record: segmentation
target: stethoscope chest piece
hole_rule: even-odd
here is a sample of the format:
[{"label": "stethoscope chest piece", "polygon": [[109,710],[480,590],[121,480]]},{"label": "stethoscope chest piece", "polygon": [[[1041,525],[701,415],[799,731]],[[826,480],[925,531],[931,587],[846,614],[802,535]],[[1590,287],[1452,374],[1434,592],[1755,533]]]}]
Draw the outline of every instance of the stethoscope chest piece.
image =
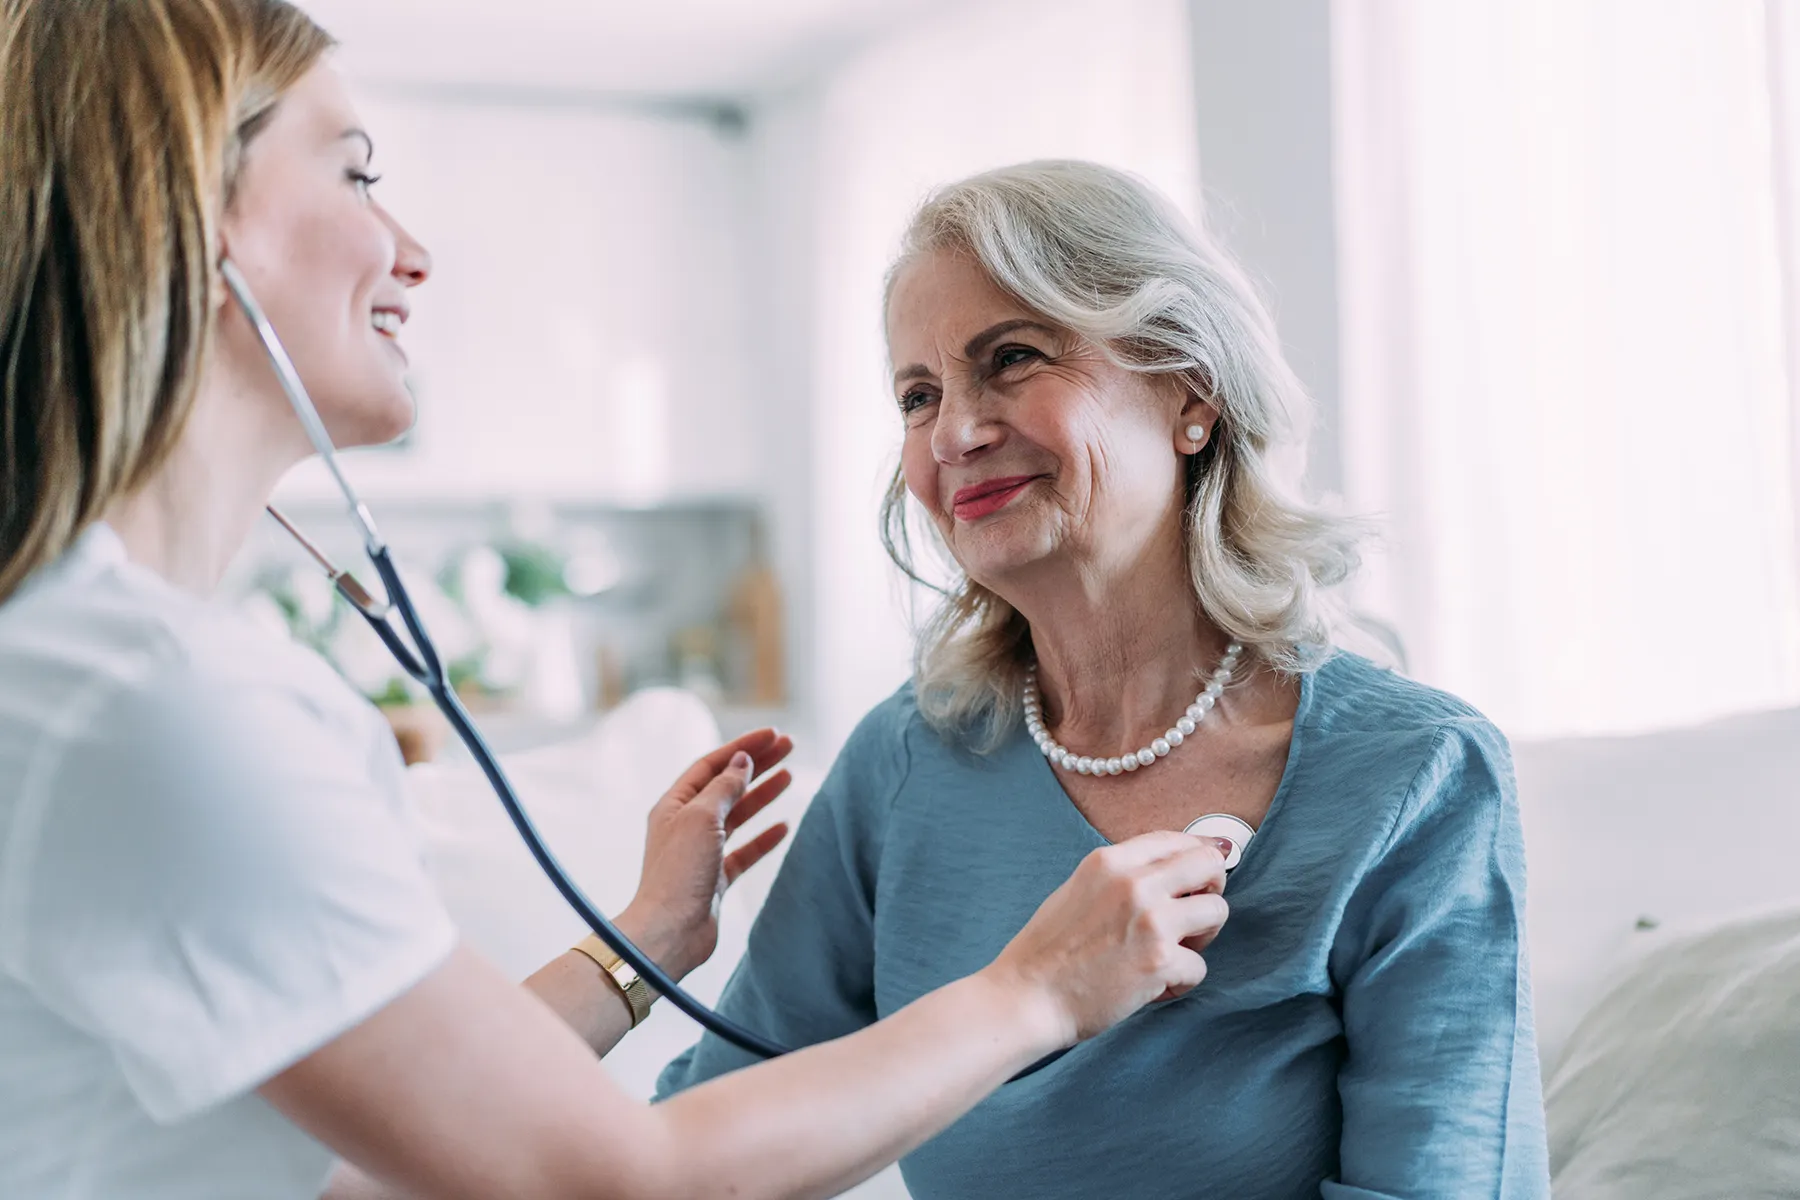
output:
[{"label": "stethoscope chest piece", "polygon": [[1183,831],[1190,835],[1225,839],[1232,847],[1225,864],[1227,872],[1233,870],[1239,865],[1244,850],[1255,835],[1255,831],[1249,824],[1234,816],[1222,813],[1214,813],[1200,817],[1188,825]]}]

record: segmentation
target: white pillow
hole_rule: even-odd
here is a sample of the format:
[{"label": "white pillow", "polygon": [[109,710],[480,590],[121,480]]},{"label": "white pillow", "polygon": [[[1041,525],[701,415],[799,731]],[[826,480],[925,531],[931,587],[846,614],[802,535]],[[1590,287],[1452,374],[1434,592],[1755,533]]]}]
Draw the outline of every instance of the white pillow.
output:
[{"label": "white pillow", "polygon": [[1732,921],[1695,933],[1644,934],[1618,985],[1590,1010],[1577,1028],[1545,1088],[1554,1192],[1559,1200],[1731,1200],[1800,1195],[1800,907]]}]

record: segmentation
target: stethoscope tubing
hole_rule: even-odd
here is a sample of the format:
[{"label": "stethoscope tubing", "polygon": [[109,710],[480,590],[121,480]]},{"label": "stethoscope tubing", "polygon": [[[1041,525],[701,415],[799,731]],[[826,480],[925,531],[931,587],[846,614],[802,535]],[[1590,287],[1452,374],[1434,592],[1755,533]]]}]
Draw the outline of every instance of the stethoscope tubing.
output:
[{"label": "stethoscope tubing", "polygon": [[369,554],[391,603],[421,654],[415,658],[386,618],[358,610],[406,671],[427,689],[484,774],[541,871],[592,931],[641,976],[647,985],[704,1028],[748,1052],[767,1059],[787,1053],[788,1048],[752,1032],[702,1004],[675,981],[605,917],[567,873],[543,839],[485,739],[448,681],[437,655],[386,547]]}]

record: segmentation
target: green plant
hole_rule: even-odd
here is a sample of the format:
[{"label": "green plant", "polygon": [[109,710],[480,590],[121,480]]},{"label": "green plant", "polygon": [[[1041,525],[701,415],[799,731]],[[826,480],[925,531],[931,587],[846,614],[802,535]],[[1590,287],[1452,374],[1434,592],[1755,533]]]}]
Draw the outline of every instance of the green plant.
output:
[{"label": "green plant", "polygon": [[504,592],[531,607],[539,607],[551,600],[572,595],[564,577],[566,562],[564,556],[547,546],[533,543],[515,543],[496,547],[506,566]]}]

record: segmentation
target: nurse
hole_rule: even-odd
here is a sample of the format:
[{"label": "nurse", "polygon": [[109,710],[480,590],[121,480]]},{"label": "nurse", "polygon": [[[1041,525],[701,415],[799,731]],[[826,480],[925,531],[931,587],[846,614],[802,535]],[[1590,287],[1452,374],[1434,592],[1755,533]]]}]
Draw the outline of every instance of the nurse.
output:
[{"label": "nurse", "polygon": [[[218,266],[229,254],[282,333],[337,445],[384,442],[413,420],[399,335],[430,259],[372,196],[371,142],[324,57],[330,39],[281,0],[0,0],[0,1196],[302,1198],[330,1194],[532,1198],[831,1195],[925,1141],[1025,1066],[1202,980],[1202,951],[1225,919],[1223,858],[1212,843],[1165,832],[1093,853],[991,962],[859,1033],[710,1083],[652,1110],[621,1093],[596,1060],[630,1028],[634,1010],[603,964],[572,951],[518,987],[462,945],[424,874],[402,810],[399,760],[384,723],[319,660],[249,629],[207,598],[273,489],[309,446]],[[718,892],[774,844],[767,836],[725,856],[726,837],[785,787],[786,738],[761,730],[697,762],[654,811],[641,889],[618,923],[677,977],[711,953]]]}]

